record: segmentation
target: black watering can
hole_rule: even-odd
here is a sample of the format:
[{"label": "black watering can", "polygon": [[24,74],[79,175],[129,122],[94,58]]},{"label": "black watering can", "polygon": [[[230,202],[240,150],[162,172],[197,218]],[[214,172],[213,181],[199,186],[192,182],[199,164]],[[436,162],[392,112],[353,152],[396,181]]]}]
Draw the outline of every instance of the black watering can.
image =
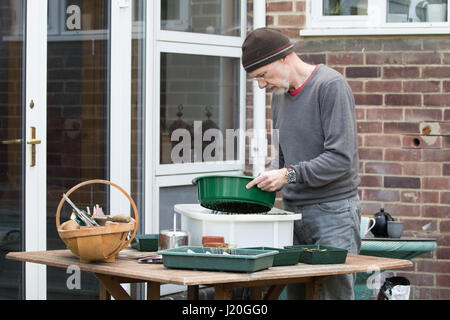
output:
[{"label": "black watering can", "polygon": [[394,221],[394,220],[390,214],[384,211],[384,207],[379,210],[381,211],[374,214],[375,222],[375,224],[371,231],[375,237],[384,237],[384,238],[388,237],[387,230],[387,222],[390,221]]}]

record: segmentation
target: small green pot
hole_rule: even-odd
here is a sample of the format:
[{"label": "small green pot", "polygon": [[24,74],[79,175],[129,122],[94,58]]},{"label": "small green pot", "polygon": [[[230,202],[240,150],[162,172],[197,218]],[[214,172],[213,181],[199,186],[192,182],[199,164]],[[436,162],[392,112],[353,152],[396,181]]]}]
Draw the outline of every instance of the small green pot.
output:
[{"label": "small green pot", "polygon": [[212,210],[237,213],[258,213],[270,211],[274,204],[276,192],[270,192],[264,191],[255,186],[249,189],[245,189],[247,184],[255,177],[231,175],[210,175],[208,176],[201,176],[196,178],[191,182],[198,187],[198,199],[201,206]]}]

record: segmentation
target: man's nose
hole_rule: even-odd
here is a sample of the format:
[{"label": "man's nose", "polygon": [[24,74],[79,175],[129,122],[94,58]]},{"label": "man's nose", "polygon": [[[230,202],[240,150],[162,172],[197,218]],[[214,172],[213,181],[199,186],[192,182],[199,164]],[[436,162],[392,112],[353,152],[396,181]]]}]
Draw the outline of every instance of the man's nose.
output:
[{"label": "man's nose", "polygon": [[267,82],[264,80],[260,79],[259,81],[258,79],[258,85],[260,89],[262,89],[266,87],[267,86]]}]

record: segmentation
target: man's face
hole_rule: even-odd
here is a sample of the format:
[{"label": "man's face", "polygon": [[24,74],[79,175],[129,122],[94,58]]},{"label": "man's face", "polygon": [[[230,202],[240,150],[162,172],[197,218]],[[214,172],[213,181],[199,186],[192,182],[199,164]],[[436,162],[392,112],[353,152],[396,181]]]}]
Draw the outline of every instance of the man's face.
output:
[{"label": "man's face", "polygon": [[276,94],[284,94],[288,92],[289,88],[289,79],[290,73],[288,68],[281,60],[277,60],[267,65],[261,67],[249,73],[250,77],[251,77],[258,81],[258,84],[261,89],[265,88],[270,91]]}]

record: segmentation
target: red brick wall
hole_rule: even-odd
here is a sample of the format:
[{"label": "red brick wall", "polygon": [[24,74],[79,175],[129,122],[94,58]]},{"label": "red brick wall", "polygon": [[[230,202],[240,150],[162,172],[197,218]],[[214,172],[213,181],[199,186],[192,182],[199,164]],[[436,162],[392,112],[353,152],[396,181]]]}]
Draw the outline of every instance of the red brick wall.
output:
[{"label": "red brick wall", "polygon": [[[297,52],[308,63],[324,63],[343,74],[351,86],[355,96],[360,148],[360,173],[362,180],[359,191],[363,206],[363,215],[370,216],[383,207],[395,218],[404,222],[404,237],[423,237],[436,239],[438,246],[437,250],[414,259],[414,267],[396,273],[405,276],[412,282],[412,299],[450,299],[450,97],[450,38],[446,36],[425,35],[421,36],[300,37],[299,32],[305,25],[305,1],[283,1],[267,0],[267,26],[280,29],[293,40],[299,40]],[[249,93],[247,116],[251,116],[251,85]],[[268,96],[268,124],[271,125],[270,100]]]}]

